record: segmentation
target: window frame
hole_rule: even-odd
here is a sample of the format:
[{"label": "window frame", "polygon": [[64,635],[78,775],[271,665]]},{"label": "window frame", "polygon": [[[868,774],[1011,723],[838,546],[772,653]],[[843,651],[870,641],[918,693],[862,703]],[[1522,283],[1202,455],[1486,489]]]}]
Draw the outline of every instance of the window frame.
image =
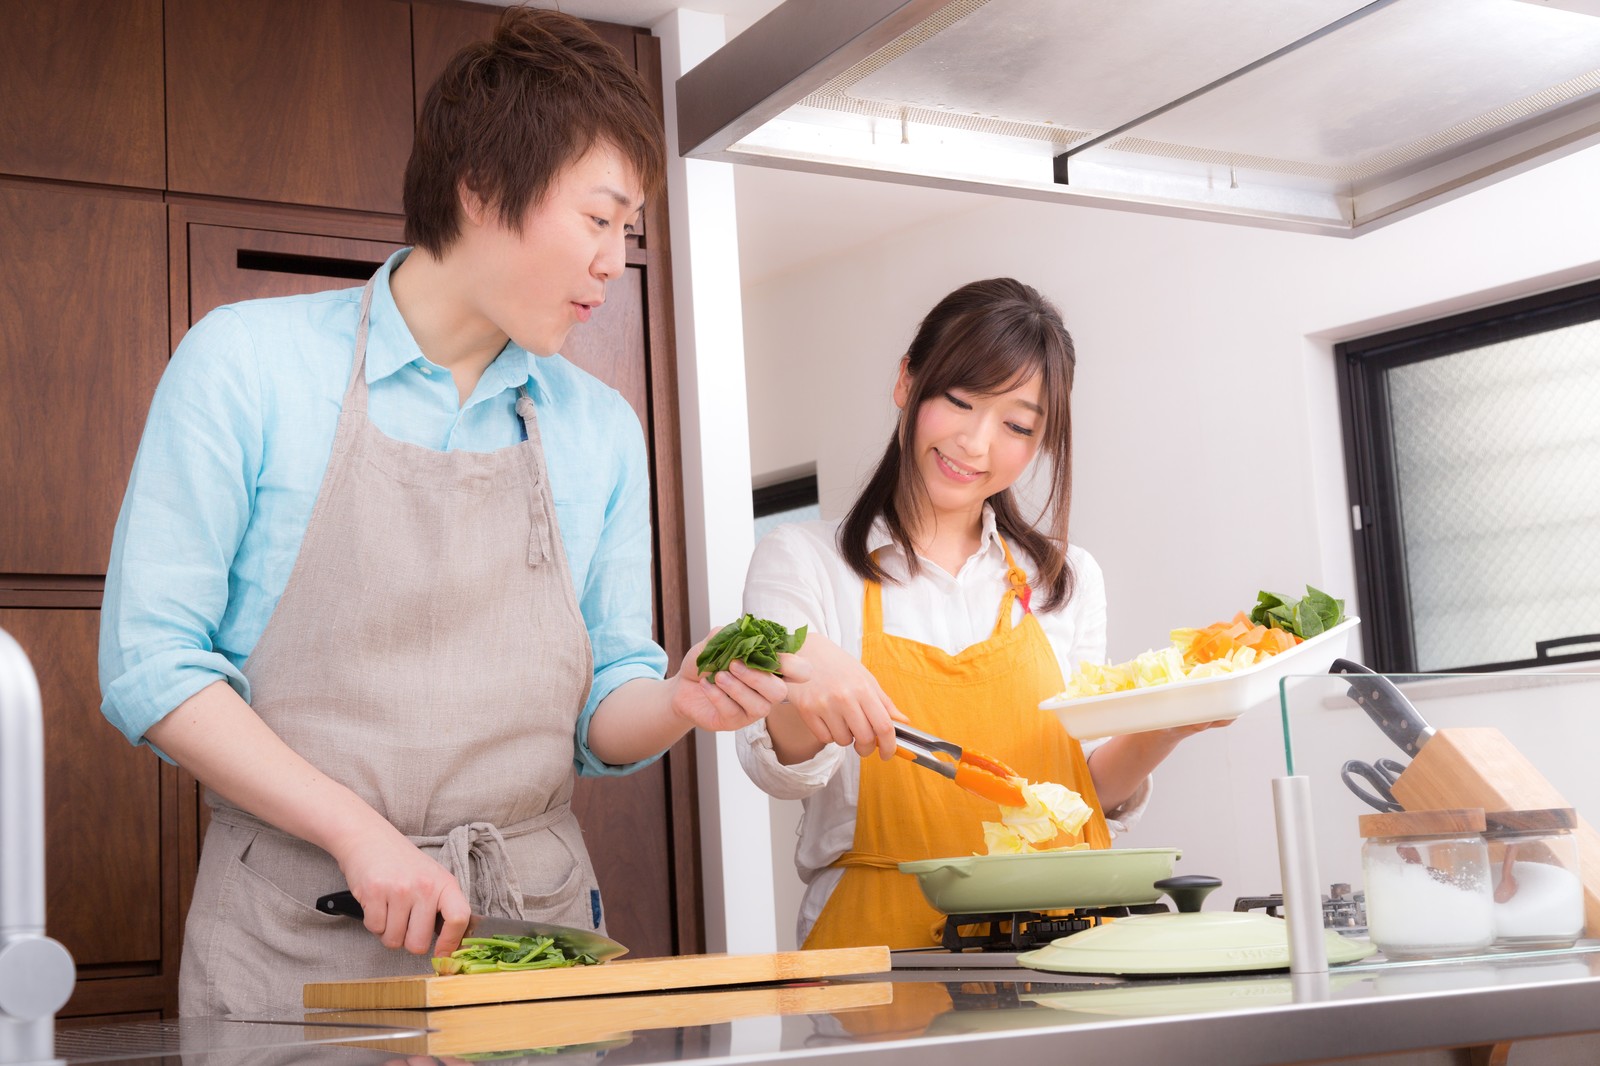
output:
[{"label": "window frame", "polygon": [[[1378,672],[1417,673],[1417,665],[1391,426],[1387,371],[1391,369],[1600,319],[1600,280],[1594,280],[1336,344],[1335,348],[1357,592],[1362,606],[1364,645],[1369,664]],[[1537,642],[1535,658],[1452,667],[1447,672],[1496,672],[1600,659],[1600,650],[1552,654],[1551,649],[1573,643],[1595,643],[1600,637],[1569,637]]]},{"label": "window frame", "polygon": [[812,472],[767,485],[752,489],[753,515],[757,519],[790,510],[819,503],[819,486],[816,472]]}]

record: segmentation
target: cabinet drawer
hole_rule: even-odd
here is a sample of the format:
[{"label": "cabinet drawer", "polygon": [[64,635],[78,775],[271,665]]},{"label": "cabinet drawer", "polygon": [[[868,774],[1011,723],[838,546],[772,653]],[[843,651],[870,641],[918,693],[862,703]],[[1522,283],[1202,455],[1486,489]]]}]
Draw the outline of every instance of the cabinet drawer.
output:
[{"label": "cabinet drawer", "polygon": [[406,3],[388,0],[165,0],[168,177],[170,190],[253,200],[397,213],[401,210],[402,177],[412,140],[410,14]]}]

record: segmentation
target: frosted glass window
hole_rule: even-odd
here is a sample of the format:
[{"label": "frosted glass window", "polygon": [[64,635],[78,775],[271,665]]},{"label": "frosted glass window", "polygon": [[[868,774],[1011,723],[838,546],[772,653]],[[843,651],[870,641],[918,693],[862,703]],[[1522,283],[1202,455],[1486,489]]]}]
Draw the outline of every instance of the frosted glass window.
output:
[{"label": "frosted glass window", "polygon": [[1338,346],[1346,367],[1342,386],[1363,633],[1369,665],[1394,672],[1510,669],[1600,656],[1600,282],[1589,283]]},{"label": "frosted glass window", "polygon": [[1538,641],[1600,633],[1600,322],[1589,322],[1394,368],[1388,382],[1395,463],[1417,667],[1426,671],[1534,658]]}]

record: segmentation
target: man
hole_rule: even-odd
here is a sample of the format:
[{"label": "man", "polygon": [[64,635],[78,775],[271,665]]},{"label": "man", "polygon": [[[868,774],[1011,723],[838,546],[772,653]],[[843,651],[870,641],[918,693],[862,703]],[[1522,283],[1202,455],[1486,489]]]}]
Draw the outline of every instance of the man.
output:
[{"label": "man", "polygon": [[[690,728],[734,729],[760,717],[787,692],[783,680],[735,665],[712,680],[697,677],[693,650],[669,680],[664,653],[651,642],[647,458],[639,423],[622,397],[556,355],[573,326],[586,322],[625,263],[625,238],[664,172],[661,132],[636,73],[579,21],[553,12],[511,9],[490,41],[463,49],[426,96],[404,184],[408,248],[389,259],[364,289],[235,304],[212,311],[185,336],[158,388],[113,541],[100,645],[104,712],[133,743],[147,743],[205,783],[213,812],[186,931],[179,1002],[184,1015],[297,1008],[306,980],[428,971],[417,955],[454,949],[471,910],[603,929],[600,893],[569,803],[575,773],[624,774],[652,759]],[[314,899],[347,884],[365,910],[365,926],[316,912]]]}]

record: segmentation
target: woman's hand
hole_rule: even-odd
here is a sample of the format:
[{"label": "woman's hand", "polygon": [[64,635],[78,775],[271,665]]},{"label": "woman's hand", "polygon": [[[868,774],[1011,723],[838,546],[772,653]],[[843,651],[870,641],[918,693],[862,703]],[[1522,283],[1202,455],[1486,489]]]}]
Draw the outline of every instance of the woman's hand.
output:
[{"label": "woman's hand", "polygon": [[[432,944],[436,955],[445,955],[458,948],[470,914],[469,904],[454,876],[420,850],[400,832],[384,822],[384,831],[370,831],[351,835],[347,844],[334,854],[348,886],[364,910],[363,924],[391,950],[401,947],[415,955],[427,954]],[[435,942],[436,916],[444,920]]]},{"label": "woman's hand", "polygon": [[811,675],[811,667],[797,655],[779,654],[781,676],[753,669],[737,660],[713,676],[700,676],[696,661],[709,636],[689,650],[673,680],[674,687],[671,704],[674,713],[694,726],[711,731],[735,730],[767,717],[774,707],[789,698],[795,689],[804,687]]},{"label": "woman's hand", "polygon": [[809,665],[810,680],[791,688],[787,702],[774,710],[767,723],[779,761],[790,765],[813,757],[829,743],[853,747],[863,757],[876,750],[887,760],[895,751],[894,722],[907,722],[873,676],[860,662],[822,634],[812,630],[796,657]]}]

